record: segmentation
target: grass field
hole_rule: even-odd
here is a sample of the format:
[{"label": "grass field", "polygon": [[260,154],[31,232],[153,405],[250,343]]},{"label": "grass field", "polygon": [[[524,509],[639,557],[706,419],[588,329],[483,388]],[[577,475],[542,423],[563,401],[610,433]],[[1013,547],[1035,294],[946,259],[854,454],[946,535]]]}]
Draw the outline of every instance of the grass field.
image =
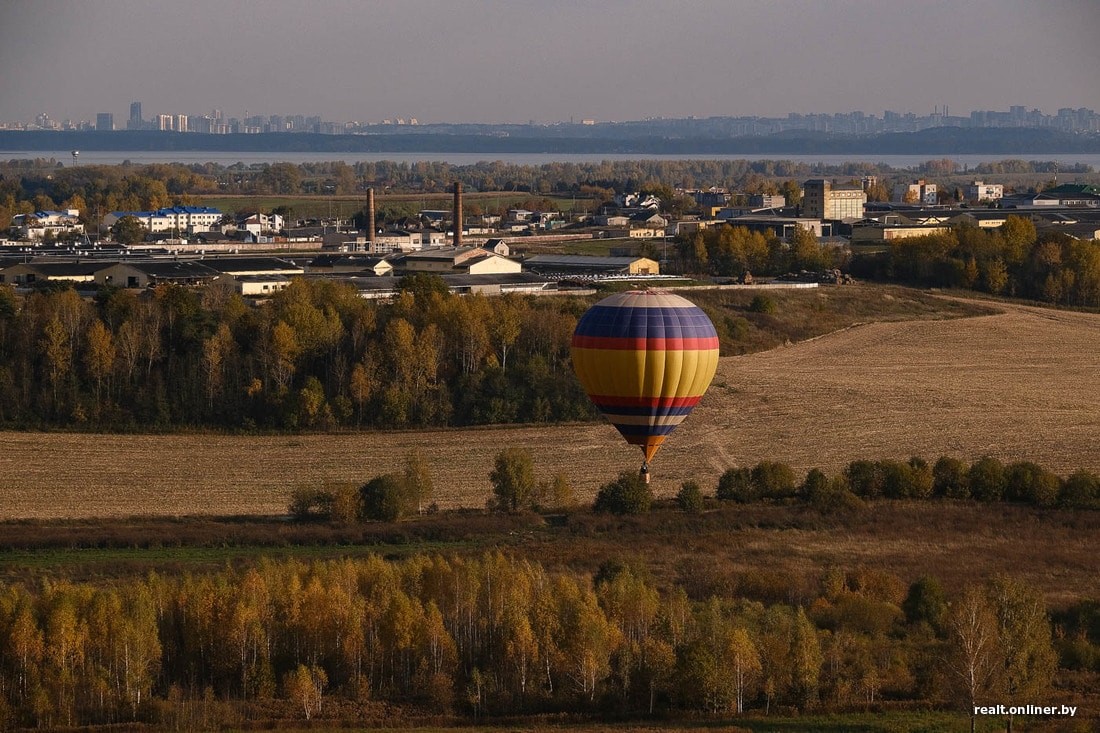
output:
[{"label": "grass field", "polygon": [[[1082,468],[1099,472],[1100,392],[1100,316],[1003,304],[1000,314],[962,319],[871,323],[762,353],[722,359],[715,381],[701,404],[664,447],[654,463],[654,488],[659,496],[671,497],[685,479],[695,478],[710,492],[722,470],[767,459],[785,461],[801,472],[815,465],[834,473],[855,458],[955,455],[968,460],[988,453],[1005,461],[1031,459],[1063,474]],[[604,423],[320,435],[233,436],[229,435],[121,435],[0,432],[0,519],[210,514],[282,514],[295,487],[316,487],[325,482],[357,482],[400,467],[408,450],[418,446],[429,459],[441,508],[483,507],[489,495],[488,476],[494,456],[506,446],[530,448],[541,478],[564,473],[584,501],[621,470],[636,470],[641,456]]]},{"label": "grass field", "polygon": [[440,514],[398,524],[368,523],[359,525],[299,524],[276,519],[161,518],[7,523],[0,527],[0,580],[55,575],[79,579],[139,575],[151,570],[218,570],[228,564],[253,562],[256,557],[313,560],[363,556],[372,553],[394,558],[420,552],[467,556],[497,549],[536,560],[552,568],[594,574],[607,559],[642,562],[661,587],[682,586],[694,598],[736,595],[772,602],[789,602],[791,593],[808,598],[817,596],[820,579],[829,568],[888,571],[908,583],[923,575],[935,575],[954,593],[978,577],[987,578],[1000,573],[1023,577],[1059,608],[1095,594],[1100,513],[1042,510],[1009,504],[981,505],[969,502],[878,502],[855,514],[825,515],[805,506],[739,505],[716,503],[703,515],[688,515],[669,505],[639,517],[615,517],[579,511],[546,519],[532,514],[498,516]]}]

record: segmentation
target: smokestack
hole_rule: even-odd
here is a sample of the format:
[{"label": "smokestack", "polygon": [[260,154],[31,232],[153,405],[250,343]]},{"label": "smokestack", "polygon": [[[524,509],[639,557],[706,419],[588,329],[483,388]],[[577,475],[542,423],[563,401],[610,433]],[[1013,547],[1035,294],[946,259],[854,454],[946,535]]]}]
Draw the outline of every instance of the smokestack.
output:
[{"label": "smokestack", "polygon": [[462,232],[463,220],[462,197],[462,186],[461,182],[454,182],[454,228],[453,243],[456,248],[462,246]]},{"label": "smokestack", "polygon": [[[373,186],[367,190],[368,228],[367,241],[369,245],[373,245],[375,239],[376,225],[376,215],[374,191]],[[373,246],[369,247],[373,251]]]}]

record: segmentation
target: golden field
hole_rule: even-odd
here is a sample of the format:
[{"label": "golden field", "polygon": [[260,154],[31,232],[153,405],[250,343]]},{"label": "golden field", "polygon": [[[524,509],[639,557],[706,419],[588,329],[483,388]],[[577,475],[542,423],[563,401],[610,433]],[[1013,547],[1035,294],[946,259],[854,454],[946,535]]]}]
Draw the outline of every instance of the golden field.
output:
[{"label": "golden field", "polygon": [[[787,462],[800,472],[814,466],[836,473],[852,459],[923,456],[931,462],[944,453],[971,460],[987,453],[1004,461],[1033,460],[1063,475],[1079,468],[1100,472],[1100,453],[1093,448],[1100,429],[1100,316],[998,303],[998,314],[960,319],[871,323],[766,352],[722,359],[712,387],[697,410],[672,437],[654,461],[654,486],[659,496],[673,496],[684,479],[696,478],[710,494],[722,470],[767,459]],[[637,469],[641,452],[624,444],[611,426],[595,424],[316,435],[241,436],[223,435],[126,435],[0,432],[0,519],[107,517],[135,515],[266,515],[284,513],[292,490],[332,482],[358,482],[402,466],[407,450],[418,446],[431,463],[440,507],[483,507],[489,494],[488,476],[494,456],[506,446],[530,448],[541,478],[565,474],[585,501],[620,471]]]}]

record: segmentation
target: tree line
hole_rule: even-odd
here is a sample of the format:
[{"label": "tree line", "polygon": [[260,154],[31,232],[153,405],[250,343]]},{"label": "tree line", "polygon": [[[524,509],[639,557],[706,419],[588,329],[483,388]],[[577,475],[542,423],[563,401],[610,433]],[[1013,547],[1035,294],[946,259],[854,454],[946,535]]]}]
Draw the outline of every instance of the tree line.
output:
[{"label": "tree line", "polygon": [[957,226],[947,232],[897,240],[889,244],[884,252],[853,254],[850,270],[857,276],[923,286],[971,289],[995,294],[1033,299],[1053,304],[1092,307],[1100,306],[1100,250],[1093,241],[1076,240],[1051,228],[1039,234],[1030,219],[1023,216],[1008,216],[1001,227],[989,230],[971,226]]},{"label": "tree line", "polygon": [[[69,168],[52,159],[0,161],[0,225],[7,225],[13,215],[47,209],[79,208],[86,225],[92,226],[110,211],[148,210],[172,205],[197,203],[203,195],[358,195],[373,187],[382,192],[443,193],[455,182],[462,182],[468,191],[524,192],[540,196],[553,194],[591,199],[594,206],[620,192],[647,191],[661,194],[669,204],[674,190],[720,187],[743,194],[786,193],[789,203],[797,203],[799,183],[807,178],[824,177],[847,179],[873,176],[902,182],[912,174],[879,164],[860,162],[837,164],[806,163],[787,160],[648,160],[520,165],[493,160],[462,166],[438,161],[397,162],[389,161],[346,163],[342,161],[222,165],[217,163],[126,165],[82,165]],[[1056,162],[1007,160],[980,166],[976,172],[1044,174],[1058,169]],[[960,166],[952,160],[927,161],[920,170],[945,176],[958,175]],[[889,190],[884,186],[871,190],[872,200],[886,199]],[[1070,172],[1089,173],[1087,165]]]},{"label": "tree line", "polygon": [[764,233],[731,223],[676,236],[677,266],[681,272],[722,277],[741,277],[747,274],[773,276],[801,270],[815,272],[847,266],[849,257],[846,249],[822,246],[814,233],[801,227],[795,227],[785,241],[770,230]]},{"label": "tree line", "polygon": [[[1097,648],[1084,631],[1099,619],[1095,606],[1080,605],[1076,619],[1061,618],[1057,643],[1045,604],[1034,587],[1005,575],[949,595],[933,576],[909,584],[883,571],[830,569],[820,578],[815,596],[798,603],[768,603],[748,597],[689,598],[682,587],[657,587],[643,566],[607,561],[594,576],[548,568],[496,552],[468,558],[417,555],[395,562],[376,557],[314,563],[262,561],[252,567],[202,574],[152,575],[106,583],[0,583],[0,725],[53,727],[143,721],[176,728],[213,727],[249,716],[319,718],[340,701],[385,701],[438,714],[479,717],[570,711],[599,717],[697,711],[720,715],[880,709],[909,703],[969,711],[974,701],[1052,700],[1051,685],[1060,663],[1079,666],[1082,653]],[[213,705],[215,719],[187,722],[198,700]],[[279,703],[248,708],[258,700]]]},{"label": "tree line", "polygon": [[394,303],[379,304],[360,298],[353,287],[333,282],[297,280],[261,307],[250,306],[229,287],[187,288],[168,286],[141,293],[124,289],[104,289],[90,302],[70,289],[43,289],[20,298],[8,287],[0,288],[0,423],[15,426],[86,426],[102,429],[213,427],[249,430],[333,429],[343,427],[399,427],[591,419],[595,414],[574,377],[569,360],[569,340],[585,301],[568,298],[544,299],[450,295],[438,277],[411,276]]},{"label": "tree line", "polygon": [[[1100,476],[1081,469],[1064,478],[1032,461],[1018,461],[1007,465],[986,455],[969,464],[953,456],[942,456],[932,465],[917,455],[907,461],[858,459],[850,462],[843,472],[831,477],[817,467],[809,470],[800,482],[791,466],[777,461],[762,461],[751,467],[731,467],[722,473],[712,494],[715,500],[742,504],[765,503],[803,503],[825,512],[862,510],[868,501],[945,499],[1020,503],[1037,507],[1076,510],[1100,510]],[[299,520],[322,519],[349,522],[368,520],[392,522],[413,514],[434,511],[432,478],[425,457],[415,448],[407,454],[404,471],[376,476],[357,488],[351,485],[317,489],[299,489],[291,498],[289,513]],[[576,497],[568,478],[560,473],[548,481],[537,482],[532,454],[524,448],[506,448],[497,454],[488,477],[491,493],[486,502],[487,509],[502,512],[533,511],[568,511],[576,508]],[[598,489],[592,508],[596,513],[637,514],[648,512],[656,500],[648,483],[636,472],[624,472]],[[674,502],[684,511],[697,514],[706,508],[706,496],[697,481],[689,480],[682,484]]]},{"label": "tree line", "polygon": [[790,466],[779,462],[763,461],[752,467],[732,467],[720,476],[714,495],[717,499],[740,503],[771,502],[804,502],[822,509],[860,508],[864,501],[883,499],[948,499],[1022,503],[1043,508],[1100,509],[1100,476],[1085,470],[1079,470],[1064,478],[1031,461],[1018,461],[1006,465],[991,456],[984,456],[968,464],[957,457],[942,456],[932,465],[916,455],[907,461],[888,459],[851,461],[842,473],[831,477],[819,469],[810,469],[800,482]]}]

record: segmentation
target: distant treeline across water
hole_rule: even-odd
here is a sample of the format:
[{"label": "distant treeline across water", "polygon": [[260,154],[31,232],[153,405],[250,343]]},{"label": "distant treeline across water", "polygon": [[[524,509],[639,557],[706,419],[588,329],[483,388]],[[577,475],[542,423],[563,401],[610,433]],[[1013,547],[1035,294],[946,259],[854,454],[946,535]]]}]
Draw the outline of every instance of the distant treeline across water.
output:
[{"label": "distant treeline across water", "polygon": [[988,129],[936,128],[913,133],[889,133],[861,136],[812,133],[740,137],[624,137],[620,139],[542,136],[536,133],[524,136],[433,133],[429,132],[368,135],[331,135],[296,133],[275,133],[216,135],[159,131],[0,131],[0,150],[39,152],[80,150],[83,156],[95,151],[124,152],[133,158],[148,153],[170,153],[173,161],[180,153],[230,154],[255,153],[278,154],[278,159],[287,160],[288,155],[318,155],[320,160],[345,159],[363,160],[383,153],[382,159],[392,159],[397,155],[434,160],[471,155],[475,160],[494,159],[514,160],[514,156],[547,156],[543,162],[666,156],[675,158],[756,157],[799,159],[839,156],[847,160],[882,160],[886,157],[957,157],[973,155],[1047,160],[1064,157],[1076,163],[1084,156],[1100,158],[1100,136],[1068,134],[1046,129]]},{"label": "distant treeline across water", "polygon": [[[181,163],[187,165],[212,163],[228,167],[236,164],[255,165],[288,162],[296,165],[340,161],[350,164],[389,161],[398,163],[441,162],[456,166],[472,165],[486,161],[499,161],[511,165],[539,166],[554,163],[571,163],[578,164],[640,160],[673,161],[705,156],[643,154],[560,154],[543,153],[511,154],[414,152],[406,153],[267,152],[108,150],[80,150],[76,165],[100,165]],[[776,154],[768,156],[753,156],[727,154],[704,157],[716,160],[760,159],[764,157],[814,165],[835,166],[858,162],[870,163],[899,170],[916,169],[929,160],[942,156],[930,154],[891,155],[821,154]],[[947,156],[965,169],[973,169],[982,164],[996,163],[1007,159],[1031,161],[1054,162],[1067,171],[1076,166],[1089,166],[1092,170],[1100,169],[1100,153],[1039,154],[1012,152],[1003,154],[968,154]],[[71,150],[54,149],[44,150],[13,149],[0,149],[0,161],[41,158],[52,159],[68,165],[72,159]]]}]

